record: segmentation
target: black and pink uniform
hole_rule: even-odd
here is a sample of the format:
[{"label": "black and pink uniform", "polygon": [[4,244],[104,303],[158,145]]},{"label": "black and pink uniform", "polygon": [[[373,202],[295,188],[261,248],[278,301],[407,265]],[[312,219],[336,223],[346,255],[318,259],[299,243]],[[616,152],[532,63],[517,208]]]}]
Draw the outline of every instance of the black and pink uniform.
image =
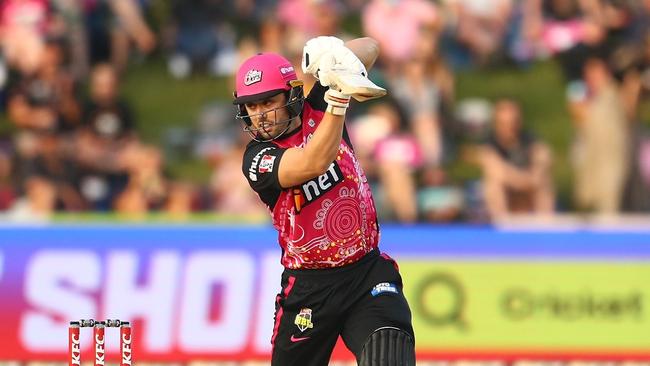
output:
[{"label": "black and pink uniform", "polygon": [[379,234],[376,211],[371,190],[345,130],[340,144],[337,157],[323,174],[295,187],[282,188],[278,180],[278,168],[284,152],[289,148],[303,146],[309,141],[322,119],[327,106],[322,98],[326,89],[317,83],[306,99],[301,115],[302,126],[274,141],[249,143],[244,154],[243,172],[251,186],[270,210],[282,250],[282,263],[285,268],[282,279],[282,290],[277,296],[273,345],[273,365],[327,365],[331,351],[340,334],[346,344],[358,357],[365,339],[375,330],[385,326],[399,327],[413,335],[408,305],[402,293],[402,281],[394,261],[378,250]]}]

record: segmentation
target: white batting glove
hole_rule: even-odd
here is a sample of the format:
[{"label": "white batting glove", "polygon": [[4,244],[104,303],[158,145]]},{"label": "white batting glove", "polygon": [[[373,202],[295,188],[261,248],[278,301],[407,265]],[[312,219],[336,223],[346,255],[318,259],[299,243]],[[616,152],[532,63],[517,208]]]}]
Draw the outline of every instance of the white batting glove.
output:
[{"label": "white batting glove", "polygon": [[344,116],[349,105],[350,95],[345,94],[337,90],[331,88],[326,91],[324,95],[324,99],[328,105],[326,111],[327,112],[339,116]]},{"label": "white batting glove", "polygon": [[361,102],[371,99],[378,98],[386,94],[386,90],[376,85],[368,78],[368,74],[364,65],[352,51],[344,46],[337,46],[332,51],[321,56],[319,68],[317,75],[320,82],[323,86],[328,86],[351,96],[358,101]]},{"label": "white batting glove", "polygon": [[320,61],[323,55],[331,51],[333,48],[343,46],[344,44],[343,40],[336,37],[328,36],[318,36],[307,41],[303,49],[303,56],[301,66],[302,66],[302,70],[305,74],[309,74],[315,77],[318,77],[317,73],[319,68]]}]

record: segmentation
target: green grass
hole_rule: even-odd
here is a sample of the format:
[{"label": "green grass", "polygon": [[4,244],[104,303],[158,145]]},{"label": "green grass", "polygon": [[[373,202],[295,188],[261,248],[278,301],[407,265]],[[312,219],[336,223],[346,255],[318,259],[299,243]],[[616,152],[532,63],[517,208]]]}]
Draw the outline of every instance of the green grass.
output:
[{"label": "green grass", "polygon": [[[165,143],[165,133],[171,128],[182,128],[191,129],[195,128],[201,110],[207,105],[219,100],[229,100],[232,89],[227,78],[216,78],[198,72],[186,79],[178,80],[170,76],[167,70],[165,61],[160,57],[131,67],[124,78],[123,89],[123,95],[130,100],[134,107],[138,129],[141,137],[144,141],[162,147]],[[188,153],[172,156],[166,156],[167,163],[166,168],[172,177],[197,183],[204,183],[208,180],[211,169],[206,162],[194,158]]]},{"label": "green grass", "polygon": [[133,65],[125,76],[123,86],[123,94],[134,104],[139,130],[143,139],[148,142],[158,144],[163,142],[163,134],[169,127],[193,126],[202,107],[216,100],[228,100],[232,91],[226,78],[216,78],[205,75],[196,74],[184,80],[176,80],[167,73],[166,64],[163,59],[154,59],[138,65]]},{"label": "green grass", "polygon": [[183,224],[190,222],[196,224],[224,224],[247,225],[255,225],[267,223],[269,219],[266,213],[258,216],[246,215],[236,215],[225,213],[217,213],[209,212],[193,213],[187,216],[180,217],[176,217],[163,212],[151,212],[141,216],[101,212],[85,212],[81,213],[67,212],[63,213],[59,212],[53,215],[52,220],[57,223],[93,223],[102,224],[106,223],[115,224],[172,224],[176,223]]}]

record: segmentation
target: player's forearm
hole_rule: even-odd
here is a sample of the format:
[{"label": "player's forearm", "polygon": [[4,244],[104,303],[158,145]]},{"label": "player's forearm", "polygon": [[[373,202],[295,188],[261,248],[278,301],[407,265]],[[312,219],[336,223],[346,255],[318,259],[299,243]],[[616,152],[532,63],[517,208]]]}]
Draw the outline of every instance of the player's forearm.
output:
[{"label": "player's forearm", "polygon": [[318,175],[324,173],[330,165],[336,158],[342,137],[344,122],[344,116],[340,116],[329,113],[325,113],[324,117],[309,142],[305,145],[304,154],[306,161],[311,168],[317,170]]},{"label": "player's forearm", "polygon": [[379,45],[377,41],[372,38],[368,37],[364,37],[351,40],[345,43],[345,46],[351,50],[359,59],[364,65],[366,69],[370,69],[373,65],[377,58],[379,53]]}]

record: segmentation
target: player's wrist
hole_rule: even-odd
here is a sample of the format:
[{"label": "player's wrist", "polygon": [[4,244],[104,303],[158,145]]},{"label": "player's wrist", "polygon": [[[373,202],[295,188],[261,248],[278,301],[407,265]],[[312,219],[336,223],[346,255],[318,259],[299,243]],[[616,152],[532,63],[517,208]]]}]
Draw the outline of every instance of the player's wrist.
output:
[{"label": "player's wrist", "polygon": [[326,111],[328,113],[339,116],[344,116],[346,113],[348,106],[349,106],[350,96],[339,91],[331,88],[325,92],[324,99],[328,105]]}]

